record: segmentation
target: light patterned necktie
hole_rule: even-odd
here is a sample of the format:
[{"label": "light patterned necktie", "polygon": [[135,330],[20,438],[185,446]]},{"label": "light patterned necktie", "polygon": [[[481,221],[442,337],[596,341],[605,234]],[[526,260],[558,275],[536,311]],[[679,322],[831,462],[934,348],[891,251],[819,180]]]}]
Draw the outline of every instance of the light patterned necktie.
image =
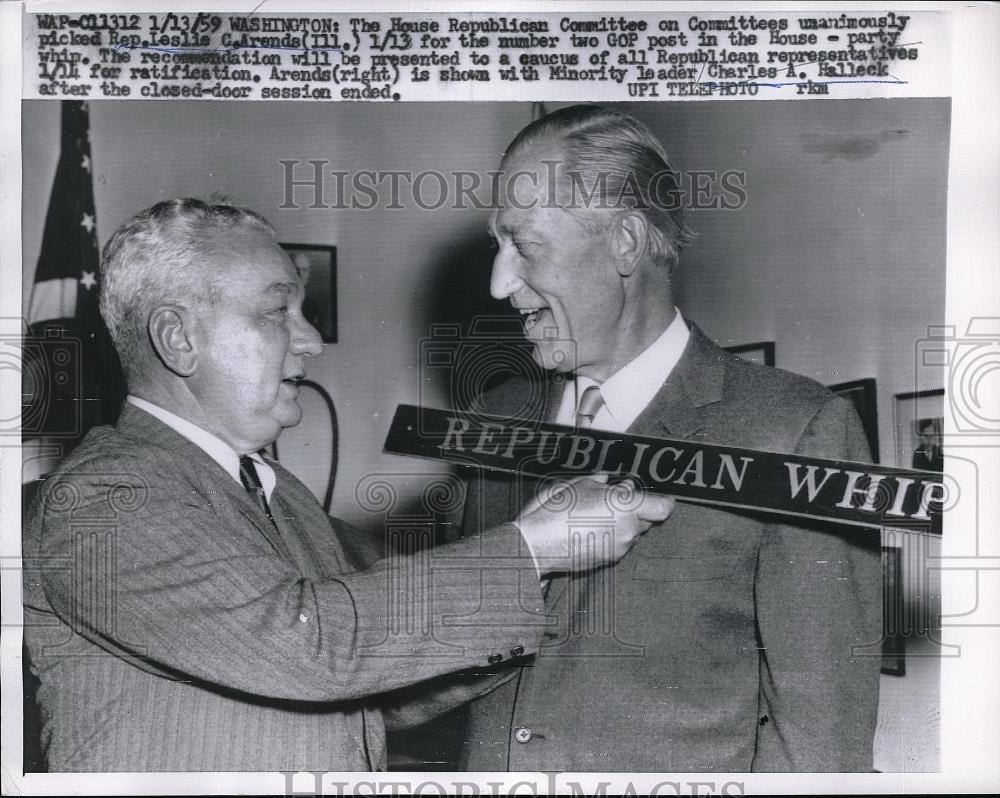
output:
[{"label": "light patterned necktie", "polygon": [[604,400],[598,385],[590,385],[584,392],[580,399],[576,416],[576,424],[578,428],[590,428],[596,415],[604,405]]},{"label": "light patterned necktie", "polygon": [[[590,428],[596,415],[604,405],[604,400],[598,385],[592,385],[584,390],[579,402],[576,415],[576,422],[577,428],[582,429]],[[541,582],[543,594],[547,597],[552,578],[543,578]]]}]

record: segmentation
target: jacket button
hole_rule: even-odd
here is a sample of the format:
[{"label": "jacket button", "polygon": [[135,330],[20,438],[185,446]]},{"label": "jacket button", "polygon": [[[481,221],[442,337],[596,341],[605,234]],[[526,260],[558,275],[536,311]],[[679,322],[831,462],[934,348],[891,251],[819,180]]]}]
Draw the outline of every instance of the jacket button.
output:
[{"label": "jacket button", "polygon": [[527,743],[532,739],[533,733],[530,728],[521,726],[515,730],[514,737],[517,742],[523,744]]},{"label": "jacket button", "polygon": [[511,656],[515,658],[520,657],[524,654],[524,647],[519,645],[511,649],[510,652]]},{"label": "jacket button", "polygon": [[500,654],[495,654],[488,656],[487,661],[490,664],[497,664],[503,660],[503,656]]}]

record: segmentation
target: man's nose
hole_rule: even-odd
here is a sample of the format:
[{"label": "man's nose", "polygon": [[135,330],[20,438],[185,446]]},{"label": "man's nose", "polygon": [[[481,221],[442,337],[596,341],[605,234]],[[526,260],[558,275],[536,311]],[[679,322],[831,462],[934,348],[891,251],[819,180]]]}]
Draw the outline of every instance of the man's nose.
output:
[{"label": "man's nose", "polygon": [[308,356],[317,356],[323,352],[323,342],[319,333],[304,317],[300,317],[294,327],[292,333],[290,348],[293,353]]},{"label": "man's nose", "polygon": [[507,299],[522,287],[523,283],[512,262],[512,258],[501,250],[494,259],[491,275],[490,292],[493,298],[499,300]]}]

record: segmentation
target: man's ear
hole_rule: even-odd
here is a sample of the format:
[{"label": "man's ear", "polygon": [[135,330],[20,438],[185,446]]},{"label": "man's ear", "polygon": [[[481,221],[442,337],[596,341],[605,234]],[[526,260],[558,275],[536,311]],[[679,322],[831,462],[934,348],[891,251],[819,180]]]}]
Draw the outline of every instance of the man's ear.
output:
[{"label": "man's ear", "polygon": [[197,365],[197,352],[192,337],[192,318],[186,309],[177,305],[162,305],[153,310],[149,318],[148,329],[152,345],[157,355],[166,368],[183,378],[193,375]]},{"label": "man's ear", "polygon": [[624,277],[630,276],[638,266],[646,246],[646,240],[648,233],[648,222],[642,214],[635,212],[629,212],[624,214],[618,219],[614,229],[613,244],[616,267],[619,274]]}]

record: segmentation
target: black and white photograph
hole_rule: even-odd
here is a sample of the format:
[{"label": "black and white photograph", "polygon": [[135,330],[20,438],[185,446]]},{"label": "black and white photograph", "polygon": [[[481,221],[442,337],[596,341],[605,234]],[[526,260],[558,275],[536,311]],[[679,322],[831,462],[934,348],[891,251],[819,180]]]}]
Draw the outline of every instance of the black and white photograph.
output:
[{"label": "black and white photograph", "polygon": [[[19,461],[2,533],[17,571],[5,576],[4,665],[4,785],[35,795],[79,782],[84,793],[128,789],[206,791],[314,793],[399,781],[427,793],[500,794],[530,773],[530,793],[623,791],[679,794],[826,791],[857,777],[868,791],[937,790],[954,770],[954,680],[995,645],[975,557],[994,557],[995,529],[983,502],[997,441],[988,420],[1000,338],[971,333],[996,274],[971,291],[956,260],[955,230],[985,230],[954,182],[977,174],[960,155],[968,109],[946,92],[925,94],[864,74],[740,75],[746,96],[718,84],[698,98],[681,95],[652,54],[727,49],[731,71],[774,37],[818,35],[819,47],[910,47],[932,18],[882,10],[826,19],[811,35],[784,10],[569,10],[285,12],[269,6],[236,14],[82,16],[64,46],[103,54],[95,64],[48,63],[42,85],[109,84],[135,93],[43,97],[40,88],[16,101],[21,182],[4,277],[20,288],[19,335],[0,340],[0,355],[18,354],[19,421],[2,465]],[[949,350],[984,346],[970,413],[949,380]],[[513,68],[525,88],[523,100],[472,83]],[[556,54],[583,55],[562,65],[592,72],[571,82],[552,71]],[[199,80],[178,73],[210,55],[217,60]],[[413,86],[438,81],[435,95],[409,101]],[[297,25],[326,43],[295,47]],[[969,777],[969,784],[997,784],[996,767]],[[347,64],[321,79],[327,57]]]},{"label": "black and white photograph", "polygon": [[286,250],[304,284],[302,306],[303,314],[308,322],[319,332],[324,343],[337,343],[336,258],[336,248],[332,246],[317,247],[312,245],[281,243],[282,248]]},{"label": "black and white photograph", "polygon": [[942,444],[945,393],[943,388],[922,391],[900,393],[895,398],[895,429],[898,462],[901,466],[907,464],[913,468],[940,472],[944,470],[944,452]]}]

